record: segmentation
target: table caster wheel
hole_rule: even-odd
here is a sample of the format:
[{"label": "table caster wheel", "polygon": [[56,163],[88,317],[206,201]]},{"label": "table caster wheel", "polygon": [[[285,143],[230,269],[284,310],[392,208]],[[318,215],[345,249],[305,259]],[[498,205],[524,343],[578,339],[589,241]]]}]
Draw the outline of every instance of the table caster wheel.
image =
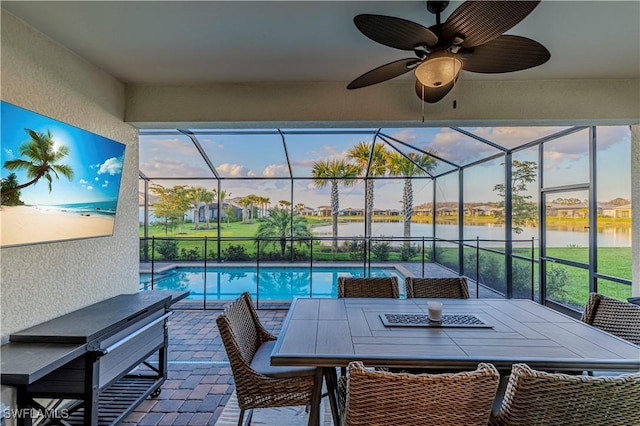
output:
[{"label": "table caster wheel", "polygon": [[162,389],[159,387],[150,394],[150,397],[153,398],[157,398],[161,393]]}]

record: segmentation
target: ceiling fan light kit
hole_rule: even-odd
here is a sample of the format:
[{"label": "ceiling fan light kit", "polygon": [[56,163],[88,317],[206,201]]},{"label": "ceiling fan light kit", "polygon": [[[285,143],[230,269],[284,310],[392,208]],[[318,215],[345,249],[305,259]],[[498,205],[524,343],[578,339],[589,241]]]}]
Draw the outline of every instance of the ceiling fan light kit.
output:
[{"label": "ceiling fan light kit", "polygon": [[454,54],[444,51],[439,51],[430,55],[429,58],[418,65],[415,70],[415,75],[419,82],[428,88],[434,88],[441,87],[453,82],[457,79],[459,73],[462,68],[462,61]]},{"label": "ceiling fan light kit", "polygon": [[358,89],[392,79],[413,70],[416,78],[415,92],[424,102],[433,103],[440,101],[450,92],[462,70],[480,73],[506,73],[535,67],[547,62],[550,57],[548,50],[538,42],[524,37],[502,34],[526,18],[539,4],[541,0],[527,1],[478,1],[468,0],[451,13],[445,22],[441,23],[440,14],[448,5],[448,1],[427,1],[427,10],[436,15],[436,24],[428,28],[417,23],[400,18],[379,15],[361,14],[354,18],[355,26],[368,38],[386,46],[414,52],[415,57],[398,60],[378,67],[359,76],[348,85],[347,89]]}]

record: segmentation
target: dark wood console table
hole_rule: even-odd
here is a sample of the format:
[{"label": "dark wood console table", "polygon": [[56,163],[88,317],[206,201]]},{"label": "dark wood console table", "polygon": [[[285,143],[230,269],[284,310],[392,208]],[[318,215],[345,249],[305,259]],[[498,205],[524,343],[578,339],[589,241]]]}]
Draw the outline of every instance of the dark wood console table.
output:
[{"label": "dark wood console table", "polygon": [[[18,425],[32,426],[32,413],[45,413],[46,417],[60,415],[58,419],[51,418],[51,423],[90,426],[115,425],[148,396],[157,396],[166,377],[168,336],[166,321],[171,314],[170,305],[187,296],[188,292],[147,291],[134,294],[122,294],[10,335],[9,342],[1,347],[1,384],[17,387]],[[52,410],[35,400],[43,398],[66,401],[65,410]],[[157,367],[146,361],[157,352]]]}]

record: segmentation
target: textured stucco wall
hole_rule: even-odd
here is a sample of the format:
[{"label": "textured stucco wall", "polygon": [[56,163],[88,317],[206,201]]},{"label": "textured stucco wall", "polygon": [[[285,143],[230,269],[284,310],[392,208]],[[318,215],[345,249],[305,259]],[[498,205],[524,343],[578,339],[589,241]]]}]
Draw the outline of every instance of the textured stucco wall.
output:
[{"label": "textured stucco wall", "polygon": [[1,334],[3,342],[13,332],[118,294],[136,292],[138,287],[138,234],[137,189],[138,151],[137,130],[123,122],[125,97],[123,85],[102,71],[52,41],[3,9],[1,25],[1,96],[3,100],[103,136],[127,144],[114,236],[84,240],[42,244],[12,248],[4,248],[0,251],[1,317]]},{"label": "textured stucco wall", "polygon": [[631,125],[631,163],[632,183],[631,187],[632,191],[632,250],[633,254],[632,258],[633,272],[632,270],[633,279],[632,292],[633,296],[640,296],[640,125]]}]

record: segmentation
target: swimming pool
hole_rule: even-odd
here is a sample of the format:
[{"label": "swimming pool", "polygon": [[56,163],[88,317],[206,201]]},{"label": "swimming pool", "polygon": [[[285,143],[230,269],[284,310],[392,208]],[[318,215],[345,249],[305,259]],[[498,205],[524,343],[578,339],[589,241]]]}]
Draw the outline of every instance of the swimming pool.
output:
[{"label": "swimming pool", "polygon": [[[157,290],[187,290],[191,293],[186,299],[195,300],[225,300],[234,299],[244,292],[249,291],[253,297],[258,297],[263,300],[291,300],[295,297],[337,297],[337,281],[339,276],[364,276],[363,267],[329,267],[319,266],[312,269],[305,267],[287,267],[261,266],[258,274],[256,267],[237,267],[213,266],[206,269],[202,267],[176,267],[161,273],[155,273],[153,288]],[[372,267],[369,276],[397,276],[402,283],[405,277],[394,267]],[[151,274],[140,273],[140,290],[151,290]]]}]

